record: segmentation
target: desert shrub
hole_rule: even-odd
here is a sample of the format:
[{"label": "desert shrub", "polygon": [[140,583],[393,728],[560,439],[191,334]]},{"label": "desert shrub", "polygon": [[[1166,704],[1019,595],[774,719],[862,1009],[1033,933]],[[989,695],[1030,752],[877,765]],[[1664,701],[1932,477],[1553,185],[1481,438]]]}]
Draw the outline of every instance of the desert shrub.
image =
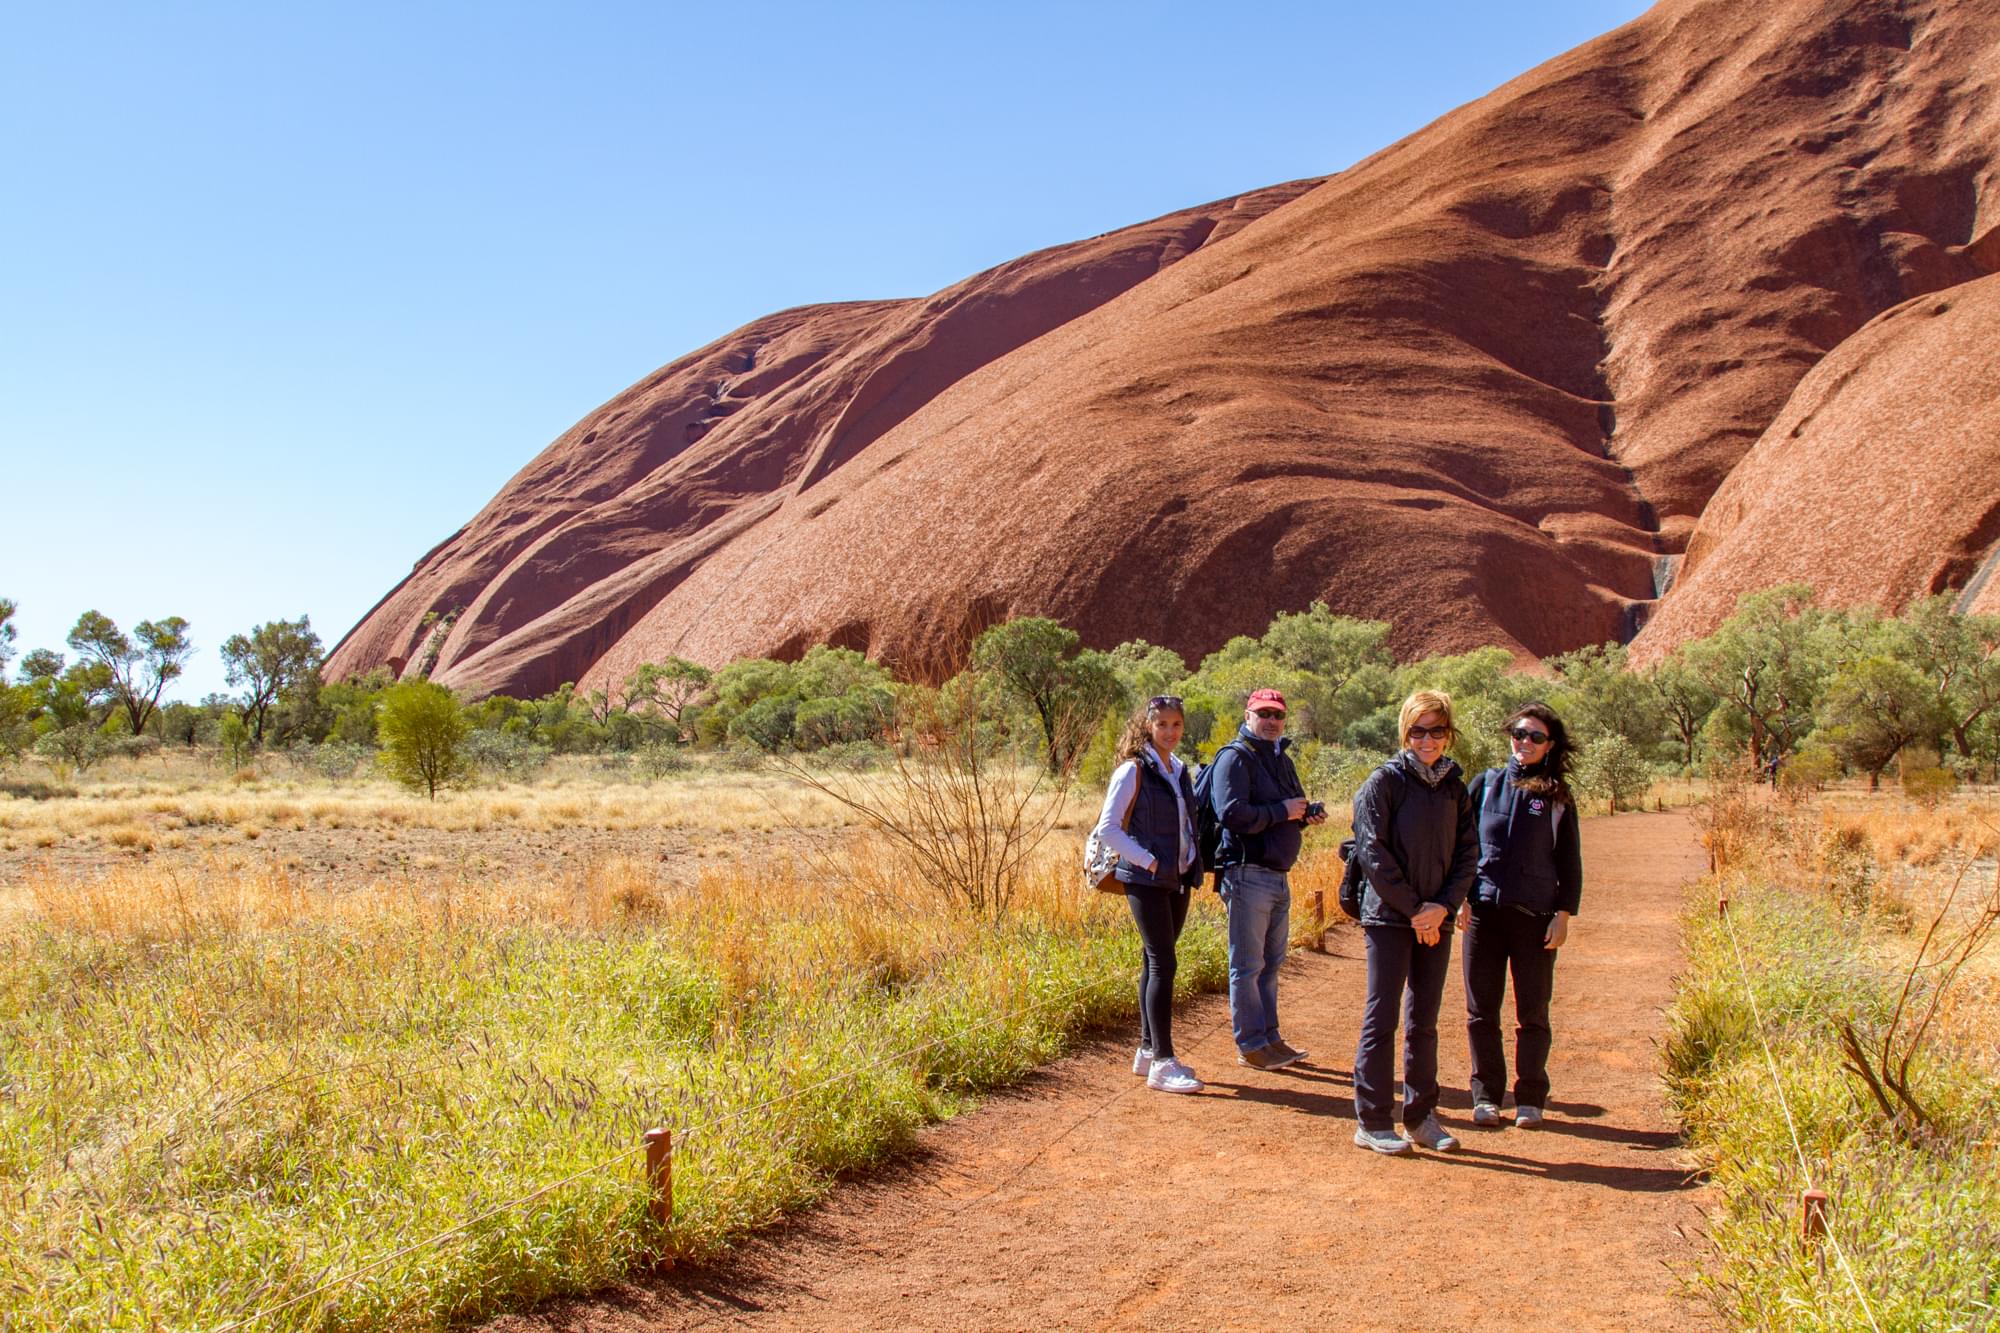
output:
[{"label": "desert shrub", "polygon": [[1819,791],[1838,777],[1841,771],[1841,762],[1833,750],[1821,745],[1809,744],[1803,747],[1780,766],[1776,782],[1780,790],[1793,795]]},{"label": "desert shrub", "polygon": [[332,740],[310,748],[312,767],[319,776],[335,781],[350,779],[366,764],[371,761],[375,752],[373,746]]},{"label": "desert shrub", "polygon": [[684,747],[667,740],[654,740],[640,746],[634,753],[634,760],[643,773],[655,780],[686,771],[692,767],[692,759]]},{"label": "desert shrub", "polygon": [[1926,808],[1934,808],[1951,795],[1958,787],[1958,776],[1950,769],[1935,765],[1909,768],[1902,773],[1901,784],[1905,796]]},{"label": "desert shrub", "polygon": [[520,733],[488,730],[471,730],[464,736],[463,753],[466,762],[490,776],[518,781],[532,776],[546,767],[553,753],[548,747],[537,744]]}]

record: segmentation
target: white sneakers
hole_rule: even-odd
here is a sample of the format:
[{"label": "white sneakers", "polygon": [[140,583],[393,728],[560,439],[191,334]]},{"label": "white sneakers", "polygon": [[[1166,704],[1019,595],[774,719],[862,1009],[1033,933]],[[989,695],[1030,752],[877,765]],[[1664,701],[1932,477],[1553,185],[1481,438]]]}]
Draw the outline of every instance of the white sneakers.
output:
[{"label": "white sneakers", "polygon": [[1472,1120],[1474,1125],[1484,1127],[1497,1127],[1500,1122],[1500,1107],[1494,1103],[1481,1101],[1475,1103],[1472,1109]]},{"label": "white sneakers", "polygon": [[1175,1093],[1193,1093],[1201,1091],[1205,1086],[1189,1067],[1172,1057],[1154,1059],[1147,1074],[1147,1087],[1153,1090]]},{"label": "white sneakers", "polygon": [[1542,1125],[1544,1117],[1542,1109],[1536,1106],[1528,1105],[1517,1105],[1515,1119],[1516,1126],[1520,1128],[1533,1128]]},{"label": "white sneakers", "polygon": [[1443,1129],[1435,1114],[1431,1114],[1419,1125],[1411,1127],[1406,1126],[1406,1132],[1410,1140],[1420,1146],[1433,1151],[1442,1152],[1453,1152],[1460,1146],[1457,1138]]},{"label": "white sneakers", "polygon": [[1136,1049],[1132,1071],[1134,1075],[1142,1078],[1149,1075],[1154,1056],[1151,1048],[1142,1045]]}]

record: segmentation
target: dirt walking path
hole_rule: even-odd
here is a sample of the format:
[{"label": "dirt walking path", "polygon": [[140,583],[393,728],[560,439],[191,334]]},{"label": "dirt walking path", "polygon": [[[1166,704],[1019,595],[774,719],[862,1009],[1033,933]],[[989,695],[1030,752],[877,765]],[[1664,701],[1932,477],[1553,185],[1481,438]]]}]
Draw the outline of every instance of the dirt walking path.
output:
[{"label": "dirt walking path", "polygon": [[498,1321],[490,1333],[613,1333],[700,1328],[922,1329],[1323,1327],[1365,1329],[1541,1327],[1662,1330],[1709,1326],[1675,1279],[1698,1260],[1689,1240],[1702,1199],[1660,1100],[1655,1047],[1677,957],[1678,888],[1703,868],[1686,815],[1667,812],[1585,822],[1585,907],[1557,971],[1551,1122],[1539,1131],[1471,1128],[1457,958],[1440,1025],[1444,1120],[1465,1142],[1458,1154],[1385,1158],[1352,1146],[1351,1068],[1364,975],[1358,930],[1333,931],[1328,955],[1295,954],[1281,980],[1287,1035],[1314,1053],[1298,1070],[1264,1074],[1236,1065],[1222,998],[1205,996],[1177,1014],[1177,1046],[1210,1087],[1194,1098],[1148,1092],[1129,1072],[1130,1045],[1103,1039],[968,1115],[924,1133],[913,1157],[838,1190],[827,1204],[748,1243],[725,1264]]}]

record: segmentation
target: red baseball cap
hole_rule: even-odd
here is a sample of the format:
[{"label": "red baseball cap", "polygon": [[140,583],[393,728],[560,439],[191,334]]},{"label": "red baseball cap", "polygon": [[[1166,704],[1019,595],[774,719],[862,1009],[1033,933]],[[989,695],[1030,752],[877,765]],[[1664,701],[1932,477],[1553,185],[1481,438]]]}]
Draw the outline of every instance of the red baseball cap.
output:
[{"label": "red baseball cap", "polygon": [[1275,689],[1264,688],[1253,691],[1248,697],[1246,707],[1253,710],[1259,707],[1275,707],[1284,711],[1287,707],[1286,702],[1281,692]]}]

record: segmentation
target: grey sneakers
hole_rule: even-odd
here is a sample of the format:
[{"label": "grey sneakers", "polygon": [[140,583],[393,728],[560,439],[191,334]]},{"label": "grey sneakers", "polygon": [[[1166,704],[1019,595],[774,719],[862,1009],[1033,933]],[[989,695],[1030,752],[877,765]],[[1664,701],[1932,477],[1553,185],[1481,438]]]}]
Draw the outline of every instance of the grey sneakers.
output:
[{"label": "grey sneakers", "polygon": [[1515,1124],[1521,1128],[1531,1128],[1541,1126],[1544,1118],[1542,1109],[1536,1106],[1528,1105],[1517,1105],[1515,1115]]},{"label": "grey sneakers", "polygon": [[1355,1145],[1387,1155],[1407,1154],[1412,1148],[1411,1142],[1390,1129],[1374,1130],[1357,1126],[1354,1136]]},{"label": "grey sneakers", "polygon": [[1280,1038],[1266,1048],[1268,1052],[1274,1052],[1279,1058],[1279,1062],[1272,1068],[1283,1068],[1301,1061],[1307,1057],[1308,1052],[1294,1048]]},{"label": "grey sneakers", "polygon": [[1149,1047],[1139,1046],[1135,1053],[1132,1071],[1135,1076],[1144,1077],[1149,1075],[1154,1056],[1153,1052]]},{"label": "grey sneakers", "polygon": [[1153,1060],[1147,1076],[1147,1087],[1153,1090],[1175,1093],[1192,1093],[1201,1091],[1205,1086],[1195,1075],[1191,1069],[1174,1057]]},{"label": "grey sneakers", "polygon": [[1494,1103],[1481,1101],[1475,1103],[1472,1109],[1472,1120],[1474,1125],[1484,1127],[1497,1127],[1500,1122],[1500,1107]]},{"label": "grey sneakers", "polygon": [[1405,1128],[1410,1140],[1417,1145],[1437,1152],[1452,1152],[1460,1146],[1457,1138],[1444,1130],[1433,1112],[1420,1125]]}]

